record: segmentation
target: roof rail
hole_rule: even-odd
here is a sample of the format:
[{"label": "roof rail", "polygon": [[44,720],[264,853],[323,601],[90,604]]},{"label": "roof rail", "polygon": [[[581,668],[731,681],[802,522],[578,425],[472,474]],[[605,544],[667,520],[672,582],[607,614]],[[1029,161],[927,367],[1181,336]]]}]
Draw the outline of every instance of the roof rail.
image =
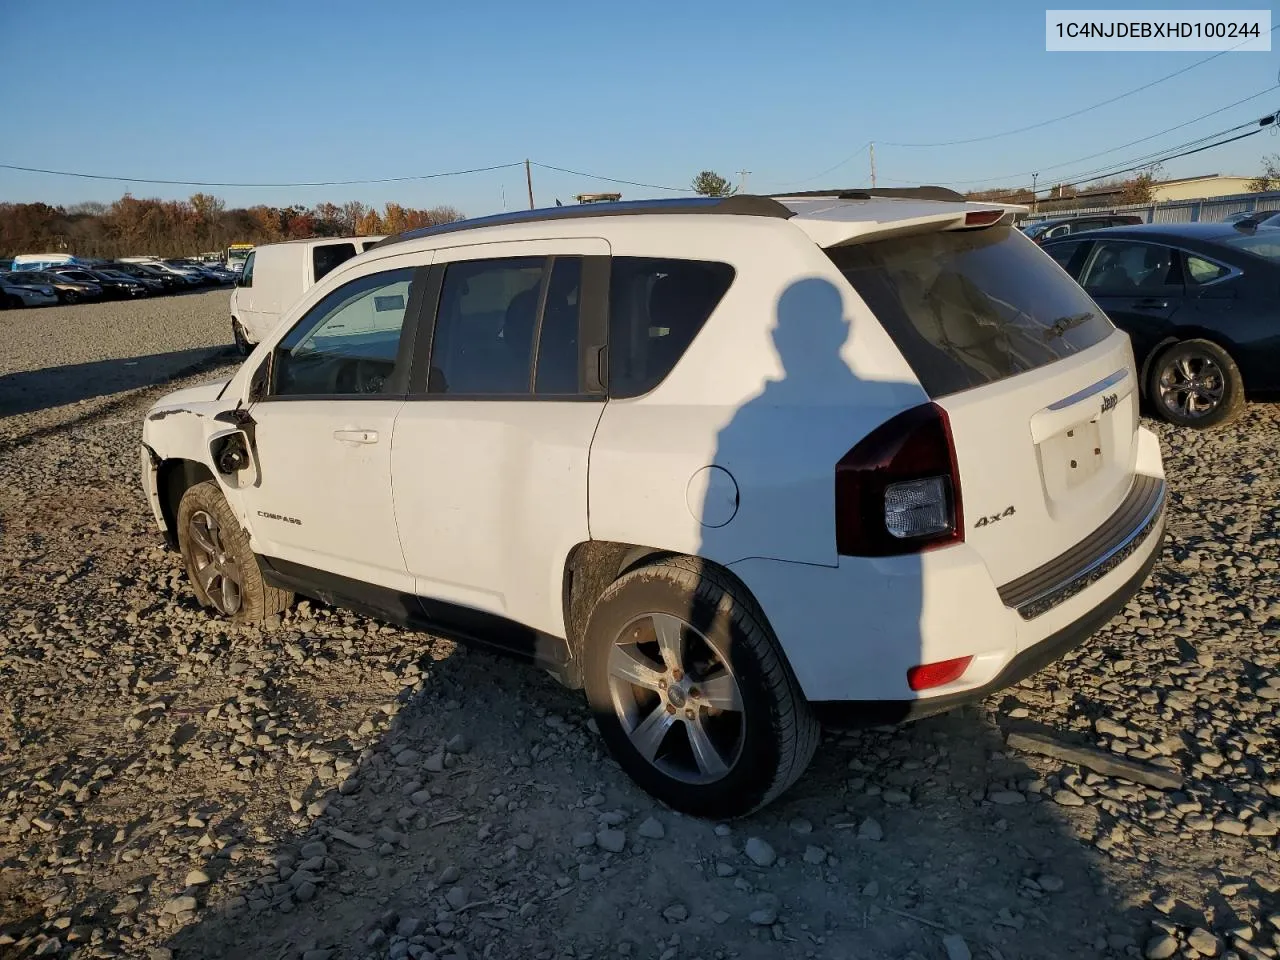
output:
[{"label": "roof rail", "polygon": [[708,214],[754,216],[786,219],[795,216],[794,212],[773,198],[753,195],[737,195],[723,198],[700,197],[592,203],[575,206],[562,206],[510,212],[415,229],[384,239],[370,247],[374,249],[401,242],[490,226],[588,218],[659,214]]},{"label": "roof rail", "polygon": [[850,188],[778,193],[769,195],[776,198],[828,197],[847,200],[862,200],[876,198],[889,198],[963,202],[969,199],[957,192],[944,187],[927,185],[913,188]]}]

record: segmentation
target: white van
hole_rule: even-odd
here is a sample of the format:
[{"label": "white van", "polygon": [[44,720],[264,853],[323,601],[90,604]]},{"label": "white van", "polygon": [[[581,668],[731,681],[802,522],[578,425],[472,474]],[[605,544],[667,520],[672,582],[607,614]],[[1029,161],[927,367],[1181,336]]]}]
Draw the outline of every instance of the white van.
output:
[{"label": "white van", "polygon": [[271,333],[284,312],[317,282],[339,265],[363,252],[384,238],[383,236],[323,238],[293,241],[257,246],[248,256],[230,299],[231,324],[236,345],[246,356],[255,344]]},{"label": "white van", "polygon": [[14,256],[11,271],[40,271],[56,266],[85,265],[87,261],[72,255],[59,253],[46,253],[42,254],[26,254]]}]

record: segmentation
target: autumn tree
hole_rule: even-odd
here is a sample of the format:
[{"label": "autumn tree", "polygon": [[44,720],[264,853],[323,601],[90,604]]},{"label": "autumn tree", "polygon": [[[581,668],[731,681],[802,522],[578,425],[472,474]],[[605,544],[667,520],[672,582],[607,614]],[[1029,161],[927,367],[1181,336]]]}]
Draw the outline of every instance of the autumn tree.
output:
[{"label": "autumn tree", "polygon": [[1263,173],[1251,180],[1247,185],[1248,190],[1252,192],[1263,192],[1280,189],[1280,154],[1274,154],[1263,157]]},{"label": "autumn tree", "polygon": [[726,178],[711,170],[704,170],[694,177],[691,185],[694,192],[699,195],[710,197],[726,197],[731,195],[736,191]]}]

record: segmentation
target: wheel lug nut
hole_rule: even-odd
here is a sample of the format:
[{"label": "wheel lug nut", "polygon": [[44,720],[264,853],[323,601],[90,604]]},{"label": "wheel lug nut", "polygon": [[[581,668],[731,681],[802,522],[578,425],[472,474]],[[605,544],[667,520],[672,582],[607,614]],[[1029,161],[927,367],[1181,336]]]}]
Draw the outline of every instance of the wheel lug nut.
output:
[{"label": "wheel lug nut", "polygon": [[666,704],[666,711],[670,714],[676,714],[676,708],[671,704]]},{"label": "wheel lug nut", "polygon": [[686,717],[692,719],[694,716],[694,710],[691,708],[686,708],[685,713]]},{"label": "wheel lug nut", "polygon": [[676,669],[672,671],[674,679],[678,681],[682,680],[684,675],[681,669]]}]

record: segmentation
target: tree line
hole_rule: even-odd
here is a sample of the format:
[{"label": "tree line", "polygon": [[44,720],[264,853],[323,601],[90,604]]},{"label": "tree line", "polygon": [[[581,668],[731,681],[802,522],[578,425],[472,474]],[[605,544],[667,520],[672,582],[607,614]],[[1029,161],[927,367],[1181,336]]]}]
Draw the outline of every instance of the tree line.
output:
[{"label": "tree line", "polygon": [[221,198],[198,192],[186,200],[139,199],[127,194],[110,204],[82,203],[66,207],[39,203],[0,203],[0,254],[64,252],[82,256],[111,258],[131,255],[184,256],[223,250],[232,243],[258,244],[326,236],[395,234],[401,231],[463,219],[463,213],[450,206],[416,209],[389,202],[380,210],[354,200],[340,205],[325,201],[312,207],[264,205],[227,209]]}]

